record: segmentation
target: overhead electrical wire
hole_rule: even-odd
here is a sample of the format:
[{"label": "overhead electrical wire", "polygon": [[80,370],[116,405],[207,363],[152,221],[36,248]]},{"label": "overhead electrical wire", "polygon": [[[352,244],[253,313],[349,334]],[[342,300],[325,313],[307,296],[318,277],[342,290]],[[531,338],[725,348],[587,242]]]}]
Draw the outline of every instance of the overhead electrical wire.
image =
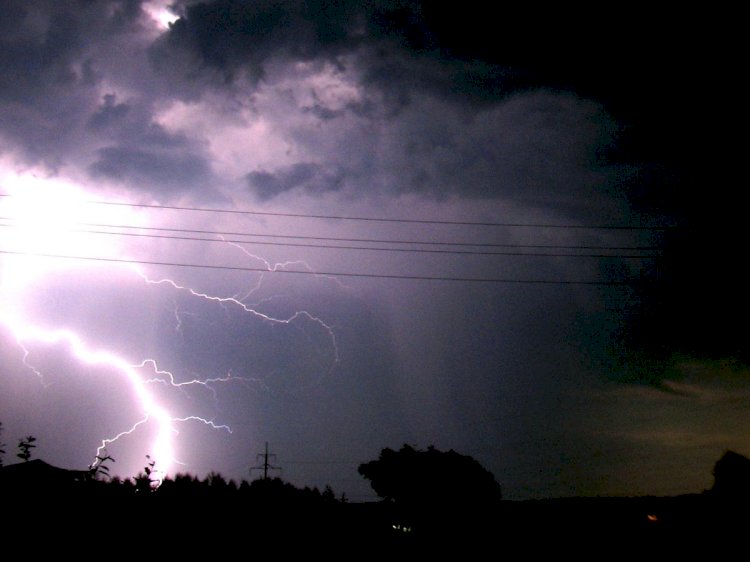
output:
[{"label": "overhead electrical wire", "polygon": [[[495,227],[526,228],[571,229],[612,230],[657,231],[677,228],[672,225],[663,226],[617,225],[580,225],[544,223],[513,223],[482,221],[469,221],[426,219],[414,219],[382,217],[335,215],[257,211],[242,209],[224,209],[218,208],[152,204],[97,200],[87,200],[86,203],[95,205],[118,206],[165,210],[172,210],[240,215],[332,220],[395,223]],[[12,194],[0,193],[0,197],[13,197]]]},{"label": "overhead electrical wire", "polygon": [[[157,234],[138,232],[119,232],[85,229],[68,229],[64,231],[76,233],[171,240],[272,246],[335,250],[375,251],[382,252],[490,256],[529,257],[562,257],[628,259],[648,259],[659,258],[659,254],[652,254],[572,253],[535,251],[531,252],[516,251],[460,250],[417,248],[395,248],[364,246],[354,246],[335,244],[309,244],[290,242],[272,242],[259,240],[231,239],[224,238],[222,233],[214,233],[221,238],[210,238],[195,236],[180,236],[172,234]],[[476,244],[477,247],[487,246],[549,249],[587,249],[587,247],[573,246],[515,245]],[[165,229],[142,227],[127,227],[112,225],[100,225],[109,228],[123,228],[190,233],[195,231],[180,229]],[[599,250],[617,250],[612,247],[590,247]],[[247,236],[253,236],[277,238],[277,235],[252,235]],[[283,238],[321,239],[317,237],[288,237]],[[475,246],[474,244],[456,244],[446,243],[446,245]],[[442,244],[426,242],[409,242],[413,244]],[[10,224],[0,224],[0,227],[14,227]],[[342,241],[346,239],[333,238],[329,240]],[[408,242],[395,242],[402,245]],[[365,242],[376,242],[369,240],[361,240]],[[631,248],[635,251],[639,248]]]},{"label": "overhead electrical wire", "polygon": [[474,278],[470,277],[415,275],[399,274],[381,274],[358,272],[307,271],[301,270],[271,269],[267,268],[194,263],[128,259],[124,258],[112,258],[93,256],[81,256],[5,250],[0,250],[0,254],[55,259],[159,266],[202,269],[279,274],[292,274],[337,277],[376,278],[383,279],[480,283],[509,284],[560,285],[575,285],[630,286],[642,284],[642,280],[614,281],[592,280],[554,280],[532,279],[492,278]]},{"label": "overhead electrical wire", "polygon": [[[611,252],[657,252],[660,248],[653,246],[623,246],[540,244],[390,239],[384,238],[352,238],[248,232],[225,232],[213,230],[137,226],[100,223],[77,223],[73,225],[87,228],[64,228],[65,232],[78,232],[84,234],[120,236],[167,240],[223,243],[336,250],[487,256],[640,259],[653,259],[661,257],[658,253],[625,254]],[[609,281],[599,280],[520,279],[489,277],[484,278],[441,275],[424,275],[277,269],[188,262],[156,261],[96,256],[86,256],[28,252],[3,249],[0,254],[33,256],[43,258],[161,266],[263,273],[281,273],[306,275],[457,282],[553,285],[588,285],[627,286],[644,283],[640,280]],[[610,225],[580,225],[509,223],[469,221],[433,220],[273,212],[89,200],[88,204],[243,215],[256,215],[298,218],[361,221],[392,223],[524,228],[629,230],[642,231],[656,231],[674,228],[670,226],[655,227]],[[0,217],[0,227],[16,227],[15,220],[11,217]],[[351,243],[364,244],[385,244],[397,247],[350,245]],[[326,243],[300,243],[299,240]],[[0,193],[0,198],[14,195]],[[492,248],[507,250],[495,252]]]},{"label": "overhead electrical wire", "polygon": [[[167,232],[197,234],[204,234],[216,236],[241,236],[251,238],[261,238],[307,240],[344,242],[379,243],[387,244],[468,247],[518,248],[539,249],[551,249],[621,251],[659,251],[658,246],[616,246],[582,245],[538,244],[467,242],[455,242],[428,240],[408,240],[373,238],[352,238],[321,236],[315,236],[295,234],[289,235],[251,232],[223,231],[199,229],[172,228],[100,223],[86,223],[80,222],[73,225],[84,227],[120,229],[161,232]],[[0,224],[0,227],[15,227],[15,220],[11,217],[0,217],[0,220],[10,222],[5,224]]]}]

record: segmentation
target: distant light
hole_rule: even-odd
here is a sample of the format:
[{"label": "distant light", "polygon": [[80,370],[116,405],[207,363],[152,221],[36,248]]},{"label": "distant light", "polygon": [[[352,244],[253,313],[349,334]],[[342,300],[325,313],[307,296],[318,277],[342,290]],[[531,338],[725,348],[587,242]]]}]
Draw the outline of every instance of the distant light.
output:
[{"label": "distant light", "polygon": [[170,25],[179,19],[179,16],[175,14],[171,11],[166,3],[162,2],[149,2],[142,7],[156,23],[160,29],[165,30],[169,29]]},{"label": "distant light", "polygon": [[648,514],[647,517],[648,521],[652,522],[656,522],[659,520],[656,514]]}]

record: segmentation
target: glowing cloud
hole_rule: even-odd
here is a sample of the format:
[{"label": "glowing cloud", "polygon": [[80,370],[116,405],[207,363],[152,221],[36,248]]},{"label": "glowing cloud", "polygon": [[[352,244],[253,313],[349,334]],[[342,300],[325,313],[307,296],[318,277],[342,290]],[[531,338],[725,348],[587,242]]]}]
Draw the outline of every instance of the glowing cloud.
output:
[{"label": "glowing cloud", "polygon": [[180,18],[170,10],[168,2],[151,1],[144,4],[143,8],[150,17],[157,25],[162,30],[167,30],[171,24]]}]

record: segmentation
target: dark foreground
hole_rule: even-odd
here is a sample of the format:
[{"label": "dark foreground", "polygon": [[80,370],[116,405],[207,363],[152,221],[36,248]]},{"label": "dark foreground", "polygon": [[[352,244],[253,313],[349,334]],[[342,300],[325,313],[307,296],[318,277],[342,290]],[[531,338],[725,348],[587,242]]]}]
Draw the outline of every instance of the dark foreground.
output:
[{"label": "dark foreground", "polygon": [[715,555],[725,552],[745,551],[745,536],[750,529],[747,504],[706,494],[664,498],[611,498],[565,499],[516,502],[502,501],[491,510],[473,511],[470,505],[447,507],[436,503],[429,509],[404,509],[384,502],[360,504],[335,501],[305,502],[270,496],[249,501],[225,497],[161,497],[157,494],[114,497],[95,493],[36,494],[28,490],[3,491],[0,541],[21,546],[29,554],[52,545],[57,553],[83,556],[128,553],[143,559],[167,555],[171,560],[236,556],[249,559],[270,555],[283,559],[286,555],[313,554],[335,559],[418,556],[463,552],[463,560],[513,553],[525,556],[568,553],[595,558],[630,556],[675,556],[708,551]]},{"label": "dark foreground", "polygon": [[38,460],[0,469],[0,544],[16,558],[53,550],[55,554],[97,558],[125,554],[143,559],[166,556],[170,560],[225,557],[254,559],[260,556],[323,555],[328,559],[430,557],[458,553],[461,560],[498,557],[511,553],[516,557],[569,554],[599,559],[635,556],[642,558],[730,554],[743,556],[750,527],[750,495],[737,485],[732,488],[740,493],[715,492],[674,497],[602,498],[574,498],[514,502],[489,500],[480,494],[444,496],[425,495],[410,504],[394,502],[348,503],[336,499],[331,490],[300,489],[278,479],[242,482],[239,486],[214,474],[202,480],[186,475],[166,480],[158,487],[145,475],[126,481],[96,479],[89,472],[62,470]]}]

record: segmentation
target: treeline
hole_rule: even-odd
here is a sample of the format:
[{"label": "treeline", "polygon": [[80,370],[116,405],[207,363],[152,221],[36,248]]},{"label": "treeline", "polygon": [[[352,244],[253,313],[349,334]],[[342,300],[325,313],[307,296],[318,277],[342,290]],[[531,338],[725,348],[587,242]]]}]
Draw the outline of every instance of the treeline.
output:
[{"label": "treeline", "polygon": [[[155,470],[155,461],[146,455],[146,464],[140,473],[131,478],[110,477],[110,466],[116,460],[104,450],[100,452],[87,470],[67,470],[50,465],[40,460],[32,460],[32,449],[37,448],[35,436],[27,436],[19,440],[17,457],[23,462],[5,467],[3,462],[7,446],[0,440],[0,491],[5,495],[90,495],[105,496],[109,499],[135,497],[142,501],[149,497],[152,502],[184,498],[188,501],[207,499],[253,498],[257,502],[273,497],[275,502],[286,503],[293,502],[310,504],[331,503],[337,501],[331,486],[326,486],[323,492],[316,488],[298,488],[279,479],[264,479],[251,482],[243,480],[238,484],[233,480],[228,480],[217,472],[211,472],[203,479],[187,473],[179,473],[174,476],[160,477]],[[0,421],[0,438],[2,437],[3,427]],[[346,501],[345,494],[339,500]]]},{"label": "treeline", "polygon": [[239,484],[213,471],[203,479],[187,473],[180,473],[159,479],[153,471],[153,461],[141,473],[131,478],[111,477],[103,475],[102,466],[94,466],[84,471],[68,470],[50,465],[38,458],[0,468],[0,493],[5,499],[14,498],[17,505],[34,502],[67,501],[83,502],[92,501],[128,503],[133,505],[192,504],[209,501],[220,502],[251,502],[255,504],[272,504],[276,507],[293,505],[297,508],[308,506],[316,508],[346,502],[345,495],[337,499],[331,487],[327,485],[322,492],[318,487],[297,487],[278,478],[261,479],[250,481],[242,480]]},{"label": "treeline", "polygon": [[252,501],[256,503],[273,502],[278,505],[283,504],[308,505],[317,507],[346,500],[345,496],[337,500],[331,486],[326,486],[322,492],[316,487],[297,487],[279,478],[258,479],[249,482],[243,479],[238,485],[234,480],[228,480],[217,472],[211,472],[203,479],[187,473],[180,473],[173,476],[167,476],[162,480],[150,480],[142,474],[134,478],[122,479],[116,476],[109,479],[85,478],[70,484],[69,491],[73,493],[93,494],[110,498],[134,498],[140,501],[153,503],[182,501],[186,503],[193,503],[205,500],[221,500]]},{"label": "treeline", "polygon": [[[234,482],[213,471],[204,478],[182,473],[159,480],[150,457],[140,473],[131,478],[109,477],[109,466],[114,460],[103,452],[88,470],[75,471],[58,468],[37,459],[31,460],[31,447],[18,444],[21,462],[0,468],[0,506],[9,517],[0,526],[0,533],[14,536],[64,530],[72,536],[105,533],[125,537],[133,545],[150,546],[155,537],[167,541],[179,536],[179,546],[210,542],[213,548],[229,553],[240,544],[259,542],[279,549],[303,547],[330,554],[335,545],[359,545],[352,557],[393,548],[413,550],[413,554],[442,554],[446,545],[495,549],[509,539],[524,545],[526,555],[548,547],[568,552],[598,552],[597,545],[605,543],[637,553],[659,551],[673,555],[677,546],[703,543],[732,544],[750,526],[750,459],[728,450],[714,466],[715,484],[711,490],[676,497],[598,498],[569,498],[516,502],[502,500],[499,483],[475,459],[452,451],[421,450],[405,445],[398,450],[383,449],[377,459],[359,465],[359,470],[383,501],[364,504],[349,503],[330,488],[300,488],[278,478]],[[22,443],[34,445],[29,436]]]},{"label": "treeline", "polygon": [[32,528],[95,531],[101,529],[125,529],[132,542],[148,542],[150,535],[183,535],[186,528],[202,529],[208,524],[233,544],[235,537],[301,541],[314,546],[322,541],[343,540],[378,547],[413,548],[460,535],[481,543],[493,536],[501,493],[495,479],[472,458],[451,451],[443,452],[431,447],[423,451],[405,445],[399,450],[384,449],[378,459],[360,465],[359,473],[370,482],[383,501],[364,504],[349,503],[344,495],[337,497],[332,488],[298,487],[277,478],[235,482],[214,471],[203,478],[184,473],[162,478],[156,473],[154,460],[147,456],[145,466],[135,477],[110,477],[110,466],[116,461],[103,450],[87,470],[66,470],[30,457],[36,440],[29,436],[19,444],[19,462],[0,468],[0,502],[13,506],[14,519],[6,522],[5,530],[16,534]]},{"label": "treeline", "polygon": [[348,504],[335,496],[331,488],[297,487],[278,478],[235,482],[215,472],[202,479],[187,473],[166,477],[157,485],[148,482],[145,472],[134,478],[96,478],[88,471],[68,471],[50,466],[39,459],[0,468],[0,503],[10,514],[0,525],[0,535],[15,536],[33,533],[44,535],[51,532],[94,539],[99,532],[126,539],[128,544],[150,549],[153,540],[164,541],[177,536],[180,541],[174,548],[185,548],[185,541],[210,540],[219,551],[227,549],[240,537],[248,541],[291,539],[312,543],[341,532],[351,536],[366,535],[369,540],[389,541],[391,533],[388,523],[377,514],[377,521],[349,517]]}]

